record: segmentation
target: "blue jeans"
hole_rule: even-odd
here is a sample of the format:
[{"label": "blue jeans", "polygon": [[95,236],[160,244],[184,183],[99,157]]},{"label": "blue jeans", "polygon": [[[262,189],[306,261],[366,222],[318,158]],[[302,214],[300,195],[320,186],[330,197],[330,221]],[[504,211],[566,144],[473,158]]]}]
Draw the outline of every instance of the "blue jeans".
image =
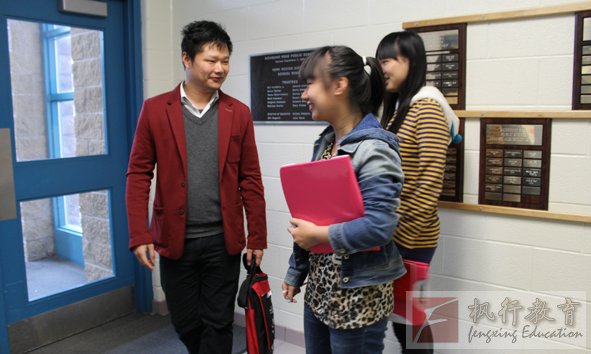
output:
[{"label": "blue jeans", "polygon": [[306,354],[382,354],[384,347],[384,339],[387,326],[387,317],[369,326],[356,329],[350,329],[344,330],[331,328],[318,320],[308,305],[305,305],[304,314],[304,327]]}]

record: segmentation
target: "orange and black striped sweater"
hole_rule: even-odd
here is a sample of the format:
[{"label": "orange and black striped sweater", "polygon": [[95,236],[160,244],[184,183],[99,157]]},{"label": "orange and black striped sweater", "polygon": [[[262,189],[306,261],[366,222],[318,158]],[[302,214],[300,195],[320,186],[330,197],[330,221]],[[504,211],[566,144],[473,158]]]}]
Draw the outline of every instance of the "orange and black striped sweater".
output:
[{"label": "orange and black striped sweater", "polygon": [[404,175],[404,181],[401,198],[401,204],[398,210],[400,218],[394,237],[403,258],[430,263],[439,239],[440,225],[437,206],[442,187],[444,170],[450,133],[447,120],[444,116],[441,106],[434,100],[430,98],[424,98],[412,104],[397,134],[400,140],[400,150]]}]

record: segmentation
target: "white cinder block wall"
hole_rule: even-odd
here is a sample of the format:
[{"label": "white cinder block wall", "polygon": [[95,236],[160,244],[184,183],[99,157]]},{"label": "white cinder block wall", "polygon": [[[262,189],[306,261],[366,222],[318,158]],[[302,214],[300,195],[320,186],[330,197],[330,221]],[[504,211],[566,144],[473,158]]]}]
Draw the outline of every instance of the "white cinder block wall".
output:
[{"label": "white cinder block wall", "polygon": [[[400,30],[404,21],[473,14],[566,3],[571,1],[545,0],[502,0],[493,2],[481,0],[419,0],[413,1],[371,0],[247,0],[145,0],[142,7],[144,90],[146,97],[169,90],[183,78],[180,60],[180,29],[188,22],[199,19],[215,20],[225,25],[234,43],[230,74],[223,90],[250,104],[249,56],[263,53],[308,48],[329,44],[346,44],[363,55],[373,55],[379,40],[388,32]],[[495,290],[516,289],[533,293],[561,295],[560,291],[585,291],[591,295],[591,277],[587,274],[591,263],[591,225],[449,210],[441,211],[442,223],[441,243],[432,266],[431,290]],[[467,33],[467,109],[522,110],[569,110],[571,105],[574,22],[572,14],[532,19],[496,22],[469,25]],[[302,332],[302,304],[288,304],[281,300],[280,284],[286,269],[291,243],[287,230],[289,217],[278,179],[279,167],[284,164],[309,160],[313,140],[321,130],[321,126],[257,125],[255,128],[266,192],[269,239],[263,269],[270,274],[274,297],[276,325]],[[591,214],[591,120],[558,120],[553,122],[550,188],[550,210],[575,213]],[[477,203],[478,193],[479,125],[478,120],[468,120],[466,126],[465,203]],[[155,300],[164,299],[155,273]],[[388,334],[388,349],[397,348]]]}]

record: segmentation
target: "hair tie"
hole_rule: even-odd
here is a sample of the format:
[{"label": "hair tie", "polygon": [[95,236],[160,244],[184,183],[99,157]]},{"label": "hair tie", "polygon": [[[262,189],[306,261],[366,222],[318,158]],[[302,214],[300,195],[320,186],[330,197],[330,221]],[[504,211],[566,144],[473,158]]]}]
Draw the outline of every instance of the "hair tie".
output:
[{"label": "hair tie", "polygon": [[362,56],[363,63],[365,72],[369,75],[371,75],[371,67],[368,62],[366,57],[364,56]]}]

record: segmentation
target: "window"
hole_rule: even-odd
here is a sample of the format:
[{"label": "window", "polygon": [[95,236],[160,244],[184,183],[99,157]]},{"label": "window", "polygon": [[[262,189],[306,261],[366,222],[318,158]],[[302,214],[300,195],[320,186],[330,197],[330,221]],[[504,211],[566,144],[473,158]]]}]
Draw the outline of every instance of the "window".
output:
[{"label": "window", "polygon": [[[41,24],[43,56],[45,69],[45,97],[49,151],[50,158],[64,158],[77,156],[76,151],[76,137],[73,68],[71,45],[71,31],[70,27],[47,24]],[[66,232],[77,235],[81,235],[82,231],[80,219],[80,209],[78,195],[54,197],[55,220],[56,232]]]}]

